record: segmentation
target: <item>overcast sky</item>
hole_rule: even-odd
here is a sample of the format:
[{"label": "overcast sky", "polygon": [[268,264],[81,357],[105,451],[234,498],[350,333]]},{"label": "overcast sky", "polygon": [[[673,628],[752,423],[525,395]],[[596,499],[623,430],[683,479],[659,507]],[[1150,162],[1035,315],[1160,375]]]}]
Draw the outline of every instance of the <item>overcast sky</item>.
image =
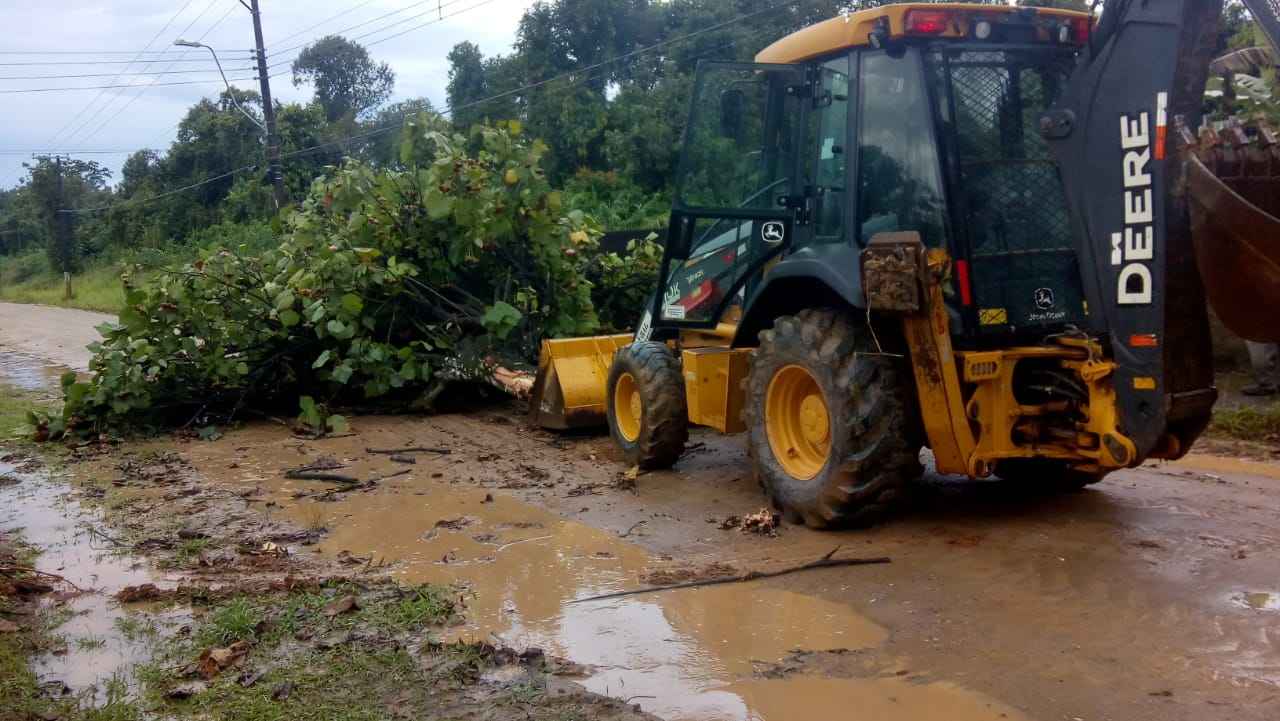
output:
[{"label": "overcast sky", "polygon": [[[0,94],[0,187],[14,186],[24,174],[22,163],[32,151],[116,150],[149,147],[167,148],[186,109],[202,97],[217,95],[222,85],[208,63],[168,62],[208,58],[208,51],[193,49],[188,54],[144,55],[141,59],[165,61],[126,66],[154,38],[149,50],[169,50],[175,38],[199,39],[218,50],[228,70],[248,64],[228,61],[254,45],[250,14],[235,0],[0,0],[0,64],[0,90],[132,84],[126,89]],[[477,43],[486,55],[508,52],[521,15],[531,0],[260,0],[269,62],[291,59],[299,51],[286,49],[361,24],[344,35],[353,39],[362,34],[375,60],[388,62],[397,74],[394,100],[425,95],[438,106],[444,105],[448,50],[463,39]],[[293,88],[286,64],[271,71],[287,73],[272,79],[272,93],[281,101],[307,101],[310,88]],[[118,181],[118,168],[127,155],[84,155],[109,165]],[[106,77],[15,80],[14,76],[102,74]],[[115,79],[114,74],[198,69],[209,70],[200,74],[126,75]],[[91,55],[23,54],[27,51],[71,51],[118,51]],[[75,65],[17,65],[45,61],[99,63]],[[378,40],[425,23],[431,23],[383,43]],[[205,85],[161,85],[194,79],[211,81]],[[233,83],[257,90],[256,80]],[[249,77],[251,72],[228,72],[230,77]]]}]

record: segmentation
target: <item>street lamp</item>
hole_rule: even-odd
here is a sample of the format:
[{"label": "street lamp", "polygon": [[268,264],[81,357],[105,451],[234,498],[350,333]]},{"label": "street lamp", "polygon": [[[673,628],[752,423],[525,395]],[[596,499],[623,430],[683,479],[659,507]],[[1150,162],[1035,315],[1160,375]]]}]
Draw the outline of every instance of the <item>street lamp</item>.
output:
[{"label": "street lamp", "polygon": [[176,39],[173,44],[180,47],[195,48],[206,48],[211,54],[228,90],[228,96],[231,100],[234,106],[246,117],[265,133],[267,132],[267,128],[258,120],[249,113],[239,104],[234,92],[230,92],[232,89],[218,58],[215,50],[211,47],[202,43],[194,41],[189,41],[182,39]]}]

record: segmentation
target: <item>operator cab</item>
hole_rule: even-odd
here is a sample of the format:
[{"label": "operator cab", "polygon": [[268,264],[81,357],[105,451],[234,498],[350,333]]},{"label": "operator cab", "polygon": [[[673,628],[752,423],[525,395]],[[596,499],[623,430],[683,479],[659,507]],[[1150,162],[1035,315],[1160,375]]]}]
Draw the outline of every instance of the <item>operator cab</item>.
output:
[{"label": "operator cab", "polygon": [[[1037,123],[1065,84],[1090,28],[1088,15],[1061,10],[946,4],[884,6],[829,20],[784,38],[757,55],[758,63],[706,63],[699,68],[684,144],[660,289],[650,310],[655,339],[671,337],[682,328],[707,329],[746,310],[773,282],[802,278],[804,292],[834,294],[858,309],[867,305],[861,286],[860,252],[877,233],[915,230],[930,248],[945,248],[954,262],[946,292],[954,336],[965,346],[1044,336],[1084,322],[1087,314],[1063,184]],[[753,345],[755,333],[741,334],[735,344]]]}]

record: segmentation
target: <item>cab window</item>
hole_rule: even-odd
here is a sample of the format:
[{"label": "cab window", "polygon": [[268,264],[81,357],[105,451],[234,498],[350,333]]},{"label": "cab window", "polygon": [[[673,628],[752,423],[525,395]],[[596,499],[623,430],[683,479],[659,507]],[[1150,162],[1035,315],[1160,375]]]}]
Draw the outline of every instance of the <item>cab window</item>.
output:
[{"label": "cab window", "polygon": [[902,57],[894,58],[882,51],[869,51],[862,54],[860,71],[858,157],[859,216],[859,239],[864,245],[877,232],[918,231],[928,247],[944,247],[944,208],[938,156],[930,128],[931,115],[918,53],[910,48]]}]

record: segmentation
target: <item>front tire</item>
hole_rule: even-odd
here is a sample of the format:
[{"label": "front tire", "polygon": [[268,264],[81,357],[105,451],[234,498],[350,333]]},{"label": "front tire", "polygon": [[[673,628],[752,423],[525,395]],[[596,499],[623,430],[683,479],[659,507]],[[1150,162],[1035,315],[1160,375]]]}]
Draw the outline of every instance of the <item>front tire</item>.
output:
[{"label": "front tire", "polygon": [[610,433],[630,464],[648,470],[667,468],[673,465],[682,454],[688,439],[688,414],[685,387],[679,361],[665,344],[656,342],[641,342],[622,347],[615,355],[609,372],[606,410]]},{"label": "front tire", "polygon": [[922,475],[918,455],[921,439],[910,372],[903,360],[872,352],[870,342],[843,313],[823,308],[777,319],[772,330],[762,331],[748,380],[747,421],[750,447],[759,481],[772,502],[790,519],[816,528],[869,525],[884,517],[905,495],[905,486]]}]

